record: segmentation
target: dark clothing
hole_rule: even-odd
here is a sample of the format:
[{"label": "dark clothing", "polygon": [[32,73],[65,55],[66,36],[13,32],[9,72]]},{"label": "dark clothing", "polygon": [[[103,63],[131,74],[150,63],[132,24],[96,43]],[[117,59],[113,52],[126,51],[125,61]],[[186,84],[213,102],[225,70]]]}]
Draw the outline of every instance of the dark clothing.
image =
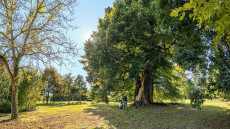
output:
[{"label": "dark clothing", "polygon": [[127,101],[127,96],[123,96],[122,101]]}]

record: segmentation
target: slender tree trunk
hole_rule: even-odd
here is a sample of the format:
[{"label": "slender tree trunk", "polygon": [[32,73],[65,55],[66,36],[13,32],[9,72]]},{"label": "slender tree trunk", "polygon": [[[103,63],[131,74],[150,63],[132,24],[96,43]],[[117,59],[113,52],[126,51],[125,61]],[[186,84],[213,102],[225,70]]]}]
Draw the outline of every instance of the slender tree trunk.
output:
[{"label": "slender tree trunk", "polygon": [[107,105],[109,102],[108,94],[108,90],[104,91],[106,92],[105,95],[105,101]]},{"label": "slender tree trunk", "polygon": [[70,90],[69,88],[68,97],[68,105],[70,105]]},{"label": "slender tree trunk", "polygon": [[54,102],[54,93],[53,95],[53,104]]},{"label": "slender tree trunk", "polygon": [[[136,86],[137,90],[136,88],[135,98],[135,102],[139,104],[140,105],[148,105],[153,103],[153,81],[150,77],[149,75],[151,74],[146,70],[144,72],[143,70],[141,82],[141,86]],[[140,85],[138,81],[137,85]]]},{"label": "slender tree trunk", "polygon": [[46,104],[48,104],[49,96],[49,91],[47,91],[47,99],[46,97],[47,101]]},{"label": "slender tree trunk", "polygon": [[81,103],[81,89],[80,91],[80,105]]}]

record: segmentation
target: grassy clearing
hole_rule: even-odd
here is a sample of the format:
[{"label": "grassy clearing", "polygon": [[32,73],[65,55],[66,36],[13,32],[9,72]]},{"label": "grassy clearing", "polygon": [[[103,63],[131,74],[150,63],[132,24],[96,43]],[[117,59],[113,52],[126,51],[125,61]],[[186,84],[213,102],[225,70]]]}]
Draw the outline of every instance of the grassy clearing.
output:
[{"label": "grassy clearing", "polygon": [[115,103],[111,102],[109,105],[102,103],[97,103],[85,102],[80,105],[76,104],[68,105],[64,102],[60,102],[55,104],[47,105],[39,104],[36,111],[20,113],[18,120],[10,121],[9,118],[9,114],[0,114],[0,128],[64,128],[68,129],[77,128],[131,128],[129,129],[138,128],[203,128],[219,128],[226,129],[230,127],[230,102],[224,102],[217,100],[209,100],[204,103],[201,110],[194,109],[189,106],[189,101],[185,101],[184,104],[175,105],[167,106],[150,106],[142,107],[137,109],[132,107],[127,111],[124,111],[117,108],[119,103]]}]

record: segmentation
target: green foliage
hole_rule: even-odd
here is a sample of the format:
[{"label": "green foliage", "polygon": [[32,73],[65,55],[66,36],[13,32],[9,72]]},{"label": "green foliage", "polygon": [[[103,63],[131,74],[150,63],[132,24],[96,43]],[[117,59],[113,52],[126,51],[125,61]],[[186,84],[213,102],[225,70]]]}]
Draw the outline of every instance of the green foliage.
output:
[{"label": "green foliage", "polygon": [[10,96],[10,78],[8,76],[6,69],[3,69],[5,68],[0,66],[0,112],[7,113],[11,111]]},{"label": "green foliage", "polygon": [[41,84],[42,86],[41,78],[38,71],[36,70],[27,70],[22,81],[21,81],[18,90],[19,88],[18,95],[18,101],[19,111],[28,111],[35,110],[36,108],[36,101],[39,99],[40,95],[39,97],[41,91],[39,90],[40,86]]},{"label": "green foliage", "polygon": [[3,113],[10,113],[11,111],[11,104],[9,100],[5,100],[3,98],[0,102],[0,112]]},{"label": "green foliage", "polygon": [[[176,41],[182,42],[185,40],[180,40],[178,36],[182,35],[180,31],[174,32],[173,28],[184,26],[181,24],[173,18],[166,14],[176,5],[174,2],[165,0],[161,1],[145,1],[141,3],[138,1],[128,1],[124,0],[114,2],[113,7],[105,8],[105,17],[99,20],[98,31],[93,33],[91,39],[85,42],[85,47],[84,49],[86,54],[81,62],[85,65],[84,68],[88,73],[88,80],[91,84],[92,98],[95,98],[99,92],[101,97],[108,95],[115,95],[124,92],[134,91],[135,82],[143,78],[150,77],[153,81],[153,83],[159,83],[170,97],[174,94],[177,98],[178,88],[171,84],[174,77],[172,73],[173,65],[173,61],[172,56],[174,52],[173,46]],[[145,71],[146,75],[140,75]],[[177,1],[180,6],[182,3]],[[179,30],[185,30],[184,28]]]},{"label": "green foliage", "polygon": [[1,88],[0,93],[0,101],[7,100],[9,99],[10,95],[10,83],[11,85],[10,78],[9,79],[8,74],[5,68],[0,66],[0,90]]},{"label": "green foliage", "polygon": [[217,47],[219,43],[220,42],[224,40],[228,43],[225,46],[227,45],[229,48],[230,38],[230,28],[229,24],[230,16],[230,12],[226,10],[230,10],[229,1],[227,0],[220,1],[218,0],[207,0],[209,1],[203,0],[190,0],[189,2],[184,4],[183,7],[175,8],[170,15],[172,16],[176,16],[180,15],[180,20],[183,20],[185,16],[185,13],[189,14],[189,17],[194,18],[192,19],[198,21],[200,28],[203,24],[205,27],[205,29],[209,29],[210,30],[215,29],[213,30],[217,33],[216,38],[214,43],[214,47]]},{"label": "green foliage", "polygon": [[52,68],[46,68],[43,73],[42,75],[42,79],[43,81],[46,85],[44,91],[45,89],[46,94],[45,95],[47,100],[47,104],[51,93],[54,95],[56,95],[60,93],[61,93],[61,92],[64,88],[62,84],[62,80],[60,75],[54,67],[50,67]]},{"label": "green foliage", "polygon": [[200,109],[202,108],[200,107],[202,103],[203,104],[205,100],[204,101],[205,97],[201,92],[200,90],[196,90],[189,95],[190,99],[191,102],[189,103],[193,106],[192,107]]}]

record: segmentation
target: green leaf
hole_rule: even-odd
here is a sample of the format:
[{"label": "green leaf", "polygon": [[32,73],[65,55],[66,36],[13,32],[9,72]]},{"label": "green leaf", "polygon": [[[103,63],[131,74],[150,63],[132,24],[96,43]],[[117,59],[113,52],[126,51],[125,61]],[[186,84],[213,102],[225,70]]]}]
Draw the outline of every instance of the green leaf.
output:
[{"label": "green leaf", "polygon": [[185,12],[183,12],[179,19],[179,20],[183,20],[185,16]]},{"label": "green leaf", "polygon": [[193,7],[191,3],[185,3],[184,6],[187,10],[191,10]]},{"label": "green leaf", "polygon": [[170,16],[174,16],[174,17],[178,16],[178,11],[177,10],[173,10],[170,14]]}]

